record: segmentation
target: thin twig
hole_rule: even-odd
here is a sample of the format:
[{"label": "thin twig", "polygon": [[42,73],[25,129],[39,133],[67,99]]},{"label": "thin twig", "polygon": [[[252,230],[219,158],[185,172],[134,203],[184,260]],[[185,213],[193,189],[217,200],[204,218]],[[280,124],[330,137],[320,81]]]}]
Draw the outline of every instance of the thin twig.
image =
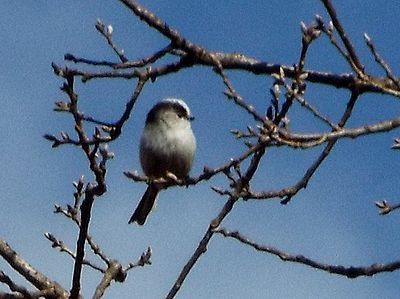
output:
[{"label": "thin twig", "polygon": [[225,237],[229,237],[237,240],[244,244],[251,246],[258,251],[268,253],[279,257],[283,261],[298,263],[306,265],[316,269],[322,270],[327,272],[344,276],[351,278],[356,278],[362,276],[372,276],[378,273],[387,272],[391,272],[400,269],[400,261],[396,261],[388,264],[374,264],[364,267],[356,267],[352,266],[348,267],[337,265],[331,265],[322,263],[311,259],[302,255],[293,255],[285,252],[275,247],[262,245],[248,239],[237,231],[229,231],[223,228],[214,230]]},{"label": "thin twig", "polygon": [[308,110],[316,117],[325,123],[333,129],[335,130],[338,129],[336,124],[335,124],[325,116],[321,114],[321,112],[315,107],[309,103],[308,103],[304,97],[300,96],[296,96],[295,98],[300,104]]},{"label": "thin twig", "polygon": [[179,275],[166,297],[168,299],[174,298],[177,293],[180,289],[187,276],[202,255],[206,252],[208,244],[214,233],[214,229],[219,226],[224,219],[230,212],[233,209],[234,205],[239,198],[237,194],[248,188],[248,184],[253,177],[265,152],[265,148],[262,147],[259,151],[255,152],[247,169],[243,176],[238,180],[233,188],[235,192],[229,198],[220,212],[216,218],[212,220],[208,228],[200,242],[195,251],[190,258],[181,271]]},{"label": "thin twig", "polygon": [[[293,186],[277,190],[259,192],[249,191],[248,194],[243,199],[260,199],[279,198],[283,198],[281,202],[283,204],[287,204],[301,189],[306,188],[309,181],[319,167],[322,163],[329,155],[331,151],[336,143],[338,139],[337,138],[329,141],[319,156],[306,171],[302,178],[295,184]],[[340,128],[344,127],[352,112],[357,99],[359,95],[357,91],[354,91],[351,96],[347,104],[346,110],[343,114],[338,126]]]},{"label": "thin twig", "polygon": [[96,22],[96,23],[95,27],[102,36],[106,39],[108,43],[114,51],[118,56],[122,63],[129,61],[127,60],[129,60],[124,54],[124,50],[117,47],[112,39],[112,37],[113,29],[111,25],[105,26],[105,25],[99,18]]},{"label": "thin twig", "polygon": [[386,215],[390,213],[395,210],[400,209],[400,203],[394,204],[390,204],[387,200],[383,200],[381,201],[375,202],[376,207],[380,209],[379,210],[380,215]]},{"label": "thin twig", "polygon": [[315,147],[327,142],[340,139],[347,138],[351,138],[353,139],[361,136],[385,132],[392,130],[396,128],[400,127],[400,117],[372,124],[354,128],[347,128],[343,129],[339,127],[335,131],[327,133],[309,134],[294,134],[287,132],[280,131],[281,136],[277,135],[272,135],[271,138],[276,141],[280,144],[289,146],[295,148],[300,148],[305,149]]},{"label": "thin twig", "polygon": [[330,0],[321,0],[330,16],[332,20],[333,25],[336,29],[344,45],[348,52],[349,56],[351,59],[351,66],[362,79],[364,76],[364,68],[359,59],[351,42],[348,38],[346,33],[342,25],[337,16],[336,11],[332,4]]},{"label": "thin twig", "polygon": [[[253,154],[266,145],[262,142],[255,145],[248,149],[240,155],[235,158],[230,158],[229,161],[215,168],[212,168],[205,166],[202,173],[195,177],[188,177],[184,179],[162,178],[157,178],[151,182],[157,184],[160,189],[166,189],[172,186],[192,186],[197,184],[202,181],[211,179],[213,177],[218,174],[226,171],[235,166],[239,164],[248,158]],[[149,182],[149,177],[140,175],[137,171],[125,171],[124,175],[133,180],[137,182]]]},{"label": "thin twig", "polygon": [[179,275],[166,297],[166,299],[170,299],[174,298],[177,293],[180,289],[187,276],[202,254],[204,254],[207,250],[207,246],[214,233],[214,230],[222,221],[229,213],[232,209],[237,199],[232,196],[225,204],[221,210],[216,218],[212,221],[198,245],[196,249],[181,271]]},{"label": "thin twig", "polygon": [[256,109],[251,105],[247,104],[243,99],[236,91],[224,70],[219,60],[215,57],[214,56],[215,69],[217,73],[221,76],[225,85],[228,89],[228,92],[225,92],[225,95],[234,100],[235,103],[246,111],[253,116],[256,121],[264,122],[265,118],[257,113]]},{"label": "thin twig", "polygon": [[160,59],[173,50],[173,46],[170,44],[165,47],[147,57],[134,61],[128,61],[124,63],[121,63],[113,65],[114,70],[115,69],[122,69],[131,68],[144,67],[155,62]]},{"label": "thin twig", "polygon": [[[53,234],[49,233],[45,233],[45,237],[51,242],[52,242],[52,247],[60,250],[60,252],[64,252],[66,253],[75,260],[76,259],[76,255],[65,245],[63,241],[57,239]],[[99,271],[99,272],[103,273],[107,270],[105,270],[99,266],[96,265],[92,262],[85,259],[83,259],[81,263],[90,267],[95,270]]]},{"label": "thin twig", "polygon": [[127,61],[122,63],[120,62],[114,62],[102,60],[100,61],[94,60],[78,57],[74,55],[69,53],[64,55],[64,60],[71,61],[75,63],[81,63],[89,65],[100,66],[105,66],[110,67],[114,69],[122,69],[133,68],[144,67],[155,62],[160,59],[173,50],[173,49],[170,43],[169,45],[161,49],[149,56],[135,61]]},{"label": "thin twig", "polygon": [[127,272],[134,268],[139,267],[143,267],[146,265],[150,265],[153,263],[151,262],[152,250],[150,246],[149,246],[146,251],[142,253],[141,257],[134,263],[129,263],[128,267],[124,270]]},{"label": "thin twig", "polygon": [[365,32],[364,36],[366,43],[374,57],[376,62],[382,67],[386,74],[389,79],[399,88],[400,88],[400,83],[393,73],[390,67],[381,56],[375,46],[372,40],[369,35]]}]

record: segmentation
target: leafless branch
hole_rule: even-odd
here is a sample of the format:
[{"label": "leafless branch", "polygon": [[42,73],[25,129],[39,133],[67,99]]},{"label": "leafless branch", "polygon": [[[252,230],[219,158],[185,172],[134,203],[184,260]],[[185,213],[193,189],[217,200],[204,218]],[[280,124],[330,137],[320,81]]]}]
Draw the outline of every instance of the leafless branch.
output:
[{"label": "leafless branch", "polygon": [[100,66],[106,66],[111,67],[114,69],[122,69],[135,68],[144,67],[148,65],[153,63],[162,58],[167,54],[173,52],[173,48],[171,44],[159,50],[153,54],[147,57],[134,61],[127,61],[122,63],[118,63],[107,61],[98,61],[77,57],[72,54],[66,54],[64,57],[65,60],[74,62],[75,63],[81,63],[89,65]]},{"label": "leafless branch", "polygon": [[[51,242],[52,242],[52,247],[60,250],[60,252],[64,252],[66,253],[75,260],[76,258],[75,254],[65,245],[63,241],[57,239],[53,234],[49,233],[45,233],[45,237]],[[83,259],[82,262],[83,265],[86,265],[104,274],[106,270],[105,270],[99,266],[96,265],[92,262],[85,259]]]},{"label": "leafless branch", "polygon": [[137,262],[133,263],[129,263],[128,267],[124,270],[127,272],[132,269],[138,267],[142,267],[146,265],[150,265],[152,264],[151,260],[152,252],[151,247],[148,247],[146,251],[142,253],[141,257],[139,258]]},{"label": "leafless branch", "polygon": [[[65,210],[60,207],[56,205],[55,208],[56,208],[55,213],[60,213],[73,221],[78,227],[80,229],[81,225],[80,214],[79,215],[78,203],[77,199],[79,199],[80,195],[76,196],[75,197],[75,203],[74,207],[68,206],[68,210]],[[86,234],[86,240],[94,254],[98,256],[106,265],[110,265],[110,260],[101,249],[96,242],[95,242],[90,234]],[[77,185],[77,190],[78,190],[82,187],[81,183],[83,182],[81,179]],[[78,194],[82,191],[78,191],[78,192],[74,193],[74,195]],[[106,270],[101,269],[101,272],[104,272]]]},{"label": "leafless branch", "polygon": [[336,29],[344,45],[347,50],[350,60],[351,61],[349,61],[352,67],[360,77],[361,79],[364,75],[363,76],[364,70],[364,68],[359,59],[357,55],[354,47],[348,37],[342,25],[337,16],[337,13],[330,0],[321,0],[330,16],[332,20],[333,25]]},{"label": "leafless branch", "polygon": [[105,291],[110,285],[113,280],[120,282],[122,282],[126,279],[127,273],[124,269],[123,271],[122,265],[119,262],[115,261],[111,261],[109,266],[105,272],[99,284],[96,288],[95,292],[92,298],[94,299],[98,299],[102,297],[103,296]]},{"label": "leafless branch", "polygon": [[[158,185],[161,189],[165,189],[171,186],[177,186],[175,185],[184,186],[188,186],[195,185],[202,181],[211,179],[214,176],[222,172],[226,171],[250,157],[252,154],[261,149],[265,145],[262,143],[257,143],[257,144],[248,149],[242,154],[235,158],[230,158],[229,161],[220,166],[213,169],[207,166],[204,167],[203,172],[199,175],[195,177],[189,177],[184,180],[177,179],[171,178],[161,178],[151,181]],[[139,175],[137,171],[125,171],[124,174],[129,178],[137,182],[149,182],[149,177]]]},{"label": "leafless branch", "polygon": [[91,214],[91,209],[96,196],[102,195],[106,190],[105,175],[106,171],[105,164],[108,156],[103,155],[103,159],[97,164],[96,156],[99,149],[99,143],[95,143],[92,147],[87,143],[89,139],[84,130],[83,126],[84,124],[80,113],[78,109],[78,96],[74,90],[74,78],[71,73],[65,72],[63,75],[66,81],[63,86],[62,89],[68,96],[70,100],[69,107],[69,111],[73,116],[75,123],[75,130],[78,136],[81,147],[89,162],[89,166],[96,178],[96,183],[90,183],[85,187],[83,200],[80,207],[81,211],[80,227],[75,260],[73,279],[70,298],[78,298],[80,290],[80,282],[81,274],[85,251],[85,247],[89,226]]},{"label": "leafless branch", "polygon": [[400,126],[400,117],[372,124],[362,126],[355,128],[347,128],[343,129],[339,127],[334,131],[329,133],[311,134],[300,134],[282,133],[286,136],[283,138],[276,136],[270,137],[275,140],[280,144],[285,145],[296,148],[302,148],[304,149],[313,147],[318,146],[329,141],[336,140],[344,138],[356,138],[365,135],[369,135],[384,132],[390,131]]},{"label": "leafless branch", "polygon": [[[170,40],[173,46],[191,55],[197,64],[202,64],[214,67],[216,58],[220,63],[223,69],[233,69],[249,71],[255,74],[269,74],[278,73],[280,68],[283,68],[286,76],[293,78],[296,76],[296,70],[292,67],[262,62],[238,53],[231,54],[218,52],[212,52],[199,45],[197,45],[181,36],[178,31],[172,28],[155,15],[133,0],[119,0],[124,4],[136,15],[150,26]],[[354,49],[343,28],[330,1],[322,0],[332,18],[333,24],[337,30],[348,52],[352,62],[353,68],[358,71],[358,78],[351,74],[338,75],[308,70],[303,71],[309,74],[306,81],[331,85],[336,87],[350,89],[355,83],[359,84],[361,93],[367,91],[385,93],[400,96],[400,91],[393,83],[384,79],[374,78],[371,80],[359,80],[363,77],[363,67],[359,61]]]},{"label": "leafless branch", "polygon": [[[73,220],[79,228],[76,254],[51,234],[46,235],[54,247],[69,254],[75,261],[70,298],[78,298],[81,286],[82,265],[88,265],[104,274],[94,293],[94,298],[101,298],[112,281],[122,282],[126,279],[128,271],[136,267],[150,264],[151,248],[144,252],[136,263],[131,263],[125,268],[116,260],[108,258],[89,234],[92,207],[97,197],[106,193],[106,163],[112,155],[103,147],[120,136],[144,87],[148,81],[154,82],[157,78],[197,66],[208,66],[221,78],[226,88],[225,95],[236,105],[252,116],[256,125],[247,125],[247,134],[235,129],[232,133],[235,137],[243,139],[248,148],[236,157],[215,168],[206,167],[198,176],[181,179],[171,177],[152,179],[151,183],[163,190],[172,186],[191,186],[220,174],[225,175],[229,184],[227,189],[213,187],[214,192],[229,198],[218,214],[210,223],[194,252],[184,266],[169,292],[166,298],[174,298],[192,269],[207,249],[207,245],[215,233],[236,239],[261,251],[275,255],[284,260],[298,263],[351,278],[373,275],[377,273],[400,269],[400,262],[359,267],[335,266],[321,263],[300,255],[291,255],[273,247],[264,246],[251,241],[237,232],[230,232],[219,227],[239,199],[257,199],[280,198],[282,204],[287,204],[298,192],[306,187],[316,171],[330,154],[337,141],[343,138],[355,138],[365,135],[392,130],[400,126],[400,117],[354,128],[345,127],[359,96],[366,92],[386,94],[400,97],[400,84],[385,61],[381,58],[367,34],[367,43],[376,60],[385,70],[387,78],[374,77],[367,74],[330,0],[321,0],[333,22],[326,26],[319,15],[310,26],[302,23],[302,45],[297,63],[292,66],[269,63],[236,53],[215,52],[190,41],[154,14],[133,0],[119,0],[135,15],[166,38],[168,45],[141,59],[129,60],[122,49],[116,46],[112,37],[113,27],[97,20],[96,28],[117,55],[120,62],[86,59],[70,54],[65,55],[65,60],[100,68],[92,70],[64,67],[52,64],[54,73],[66,80],[62,88],[70,101],[57,101],[54,111],[70,113],[74,120],[76,139],[70,137],[68,133],[62,132],[58,135],[47,134],[43,136],[52,143],[53,147],[69,144],[80,147],[85,154],[95,179],[84,186],[82,177],[75,185],[74,204],[66,209],[56,206],[56,211]],[[283,146],[306,149],[325,144],[324,148],[320,155],[308,168],[298,182],[291,186],[278,190],[256,192],[251,190],[251,182],[268,147]],[[74,80],[80,79],[84,82],[100,78],[134,80],[136,85],[120,118],[113,122],[96,119],[79,111],[78,106],[78,95],[74,89]],[[229,78],[229,70],[239,70],[258,75],[269,75],[275,79],[271,92],[272,96],[271,105],[266,111],[257,111],[251,103],[240,96]],[[307,83],[316,83],[349,90],[351,95],[341,118],[337,124],[328,119],[321,111],[306,101],[304,96]],[[338,74],[305,69],[308,51],[321,32],[325,33],[337,50],[347,61],[355,74]],[[291,107],[297,102],[330,127],[331,131],[314,133],[303,133],[291,132],[287,127]],[[97,266],[85,259],[85,244],[106,264],[107,270]],[[376,203],[382,215],[400,207],[400,204],[392,206],[384,201]],[[149,183],[149,178],[128,170],[125,175],[134,181]],[[93,137],[89,136],[84,127],[87,122],[97,125]],[[249,161],[247,168],[242,170],[240,166],[245,159]],[[164,56],[173,57],[173,62],[165,63]],[[64,297],[69,293],[62,289]],[[340,39],[335,40],[336,31]]]},{"label": "leafless branch", "polygon": [[386,73],[386,76],[396,85],[400,88],[400,84],[399,80],[395,77],[390,67],[381,56],[378,52],[372,40],[368,34],[364,32],[364,36],[366,43],[374,57],[376,62],[381,66]]},{"label": "leafless branch", "polygon": [[304,97],[303,97],[298,96],[294,98],[304,107],[308,110],[316,117],[321,120],[329,126],[334,130],[337,130],[338,128],[336,124],[335,124],[325,116],[321,114],[321,112],[315,107],[308,103]]},{"label": "leafless branch", "polygon": [[394,149],[400,149],[400,138],[396,138],[394,141],[394,143],[391,148]]},{"label": "leafless branch", "polygon": [[380,210],[379,211],[380,215],[386,215],[390,213],[395,210],[400,208],[400,203],[395,204],[393,205],[388,202],[389,201],[384,200],[375,202],[376,207]]},{"label": "leafless branch", "polygon": [[396,261],[388,264],[374,264],[364,267],[356,267],[352,266],[348,267],[337,265],[331,265],[318,262],[302,255],[293,255],[271,246],[262,245],[249,239],[241,234],[237,231],[229,231],[223,228],[215,229],[215,232],[224,236],[235,239],[242,243],[250,246],[258,251],[268,253],[279,257],[283,261],[285,261],[303,264],[311,267],[317,269],[331,273],[341,275],[350,278],[355,278],[363,276],[372,276],[379,273],[386,272],[391,272],[400,269],[400,261]]},{"label": "leafless branch", "polygon": [[57,283],[51,280],[41,273],[28,263],[18,254],[5,242],[2,240],[0,240],[0,254],[15,271],[22,275],[22,276],[39,290],[52,290],[57,298],[67,298],[69,295],[69,293]]},{"label": "leafless branch", "polygon": [[[309,181],[321,164],[327,158],[338,139],[333,139],[329,141],[320,155],[312,164],[306,171],[302,178],[294,185],[290,187],[284,188],[280,190],[275,191],[259,192],[250,192],[244,199],[265,199],[278,197],[283,198],[281,202],[283,204],[287,204],[301,189],[306,188]],[[357,99],[359,95],[357,92],[353,92],[349,100],[345,111],[342,116],[341,120],[338,125],[339,129],[340,128],[344,127],[352,112]]]},{"label": "leafless branch", "polygon": [[220,225],[223,220],[230,212],[233,209],[234,205],[239,198],[238,194],[247,189],[250,181],[253,177],[265,152],[265,148],[261,147],[258,151],[255,152],[251,159],[251,162],[243,176],[235,183],[232,189],[236,192],[232,194],[216,218],[212,220],[208,228],[203,237],[192,256],[185,265],[181,271],[177,279],[170,290],[166,297],[168,299],[174,298],[177,293],[185,280],[187,276],[202,254],[206,252],[208,244],[214,233],[213,230]]},{"label": "leafless branch", "polygon": [[124,51],[123,49],[119,49],[115,44],[112,39],[113,28],[111,24],[107,26],[99,19],[98,19],[95,26],[99,33],[106,39],[108,43],[114,51],[118,56],[122,63],[128,61],[128,58],[124,55]]},{"label": "leafless branch", "polygon": [[19,293],[14,295],[18,295],[28,299],[35,298],[25,287],[18,285],[8,276],[2,271],[0,271],[0,282],[1,282],[7,285],[12,292],[14,292]]}]

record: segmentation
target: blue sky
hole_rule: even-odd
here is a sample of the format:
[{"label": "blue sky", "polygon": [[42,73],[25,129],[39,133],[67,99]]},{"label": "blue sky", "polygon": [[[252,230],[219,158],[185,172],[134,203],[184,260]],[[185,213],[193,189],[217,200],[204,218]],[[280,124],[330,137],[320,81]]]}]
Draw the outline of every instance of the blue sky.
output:
[{"label": "blue sky", "polygon": [[[69,257],[51,248],[43,233],[51,232],[75,250],[76,230],[72,223],[52,213],[54,203],[65,205],[72,202],[73,183],[82,173],[91,180],[83,154],[77,148],[65,146],[54,150],[41,136],[45,133],[73,132],[72,119],[67,115],[52,112],[53,103],[66,97],[58,90],[62,81],[52,74],[51,61],[63,65],[63,55],[68,52],[87,58],[115,60],[112,52],[93,26],[97,18],[113,25],[115,41],[131,59],[142,58],[164,46],[169,42],[142,23],[117,1],[9,1],[2,3],[0,61],[0,80],[2,112],[0,131],[2,149],[0,235],[19,253],[37,268],[69,290],[73,264]],[[211,191],[210,186],[228,187],[223,175],[190,189],[169,189],[161,194],[157,206],[144,227],[128,225],[127,220],[145,189],[145,185],[133,183],[123,176],[123,171],[140,168],[138,157],[138,143],[146,112],[158,100],[172,95],[185,98],[196,118],[193,124],[198,146],[192,174],[198,175],[205,165],[214,167],[241,153],[245,147],[230,135],[230,128],[244,129],[254,121],[224,97],[222,81],[209,69],[200,67],[162,78],[146,86],[120,139],[109,146],[116,156],[108,165],[108,192],[95,203],[90,232],[107,254],[126,264],[137,259],[149,245],[153,248],[152,266],[131,271],[125,284],[114,284],[107,291],[106,298],[160,298],[165,296],[185,263],[193,252],[212,218],[216,216],[226,200]],[[384,198],[395,201],[400,197],[398,186],[399,154],[390,148],[394,138],[400,136],[398,131],[340,142],[309,184],[288,206],[281,206],[277,200],[239,202],[221,226],[233,230],[237,229],[252,239],[294,254],[301,254],[325,263],[360,266],[400,259],[398,226],[400,214],[396,213],[381,218],[373,202]],[[177,298],[397,298],[399,291],[400,272],[380,274],[375,277],[351,280],[295,264],[285,263],[273,256],[261,254],[233,240],[215,236],[210,242],[207,253],[203,255],[188,277]],[[250,4],[238,1],[167,1],[141,1],[143,5],[150,9],[192,41],[213,50],[242,53],[269,62],[291,65],[297,62],[301,43],[299,22],[311,23],[316,13],[328,20],[320,1],[254,1]],[[400,7],[397,1],[353,1],[334,2],[341,20],[356,48],[362,62],[371,74],[382,75],[362,40],[366,31],[397,74],[400,70],[398,19]],[[295,183],[323,148],[304,151],[277,148],[268,150],[253,185],[258,190],[284,187]],[[82,111],[104,121],[113,121],[119,116],[136,82],[116,80],[98,80],[77,86]],[[362,96],[348,125],[354,127],[399,116],[399,100],[374,94]],[[237,91],[257,108],[264,110],[269,101],[270,78],[235,72],[228,72]],[[351,71],[324,36],[312,45],[306,64],[307,69],[344,73]],[[336,121],[349,98],[349,92],[308,84],[306,98]],[[299,106],[291,112],[292,128],[301,132],[313,132],[321,127],[320,123]],[[85,269],[83,295],[90,297],[100,278],[100,274]],[[22,280],[1,260],[0,268],[18,281]]]}]

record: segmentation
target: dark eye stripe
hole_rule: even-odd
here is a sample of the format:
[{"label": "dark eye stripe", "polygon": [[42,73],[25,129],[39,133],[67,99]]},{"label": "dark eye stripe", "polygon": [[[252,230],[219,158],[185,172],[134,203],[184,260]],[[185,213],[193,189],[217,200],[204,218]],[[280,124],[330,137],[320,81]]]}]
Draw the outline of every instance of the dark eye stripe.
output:
[{"label": "dark eye stripe", "polygon": [[177,114],[180,118],[184,118],[191,119],[191,116],[188,115],[188,111],[178,103],[170,102],[159,102],[150,110],[148,114],[146,119],[146,123],[147,123],[155,121],[156,116],[158,112],[159,111],[165,109],[173,109]]},{"label": "dark eye stripe", "polygon": [[174,110],[175,110],[179,117],[183,118],[187,118],[188,116],[186,109],[177,103],[173,103],[172,106]]}]

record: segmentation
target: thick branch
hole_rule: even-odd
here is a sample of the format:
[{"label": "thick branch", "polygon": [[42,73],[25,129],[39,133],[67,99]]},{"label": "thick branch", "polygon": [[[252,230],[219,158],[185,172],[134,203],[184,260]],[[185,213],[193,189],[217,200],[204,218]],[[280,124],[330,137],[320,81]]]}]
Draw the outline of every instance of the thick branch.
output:
[{"label": "thick branch", "polygon": [[[18,285],[8,276],[2,271],[0,271],[0,282],[6,284],[12,292],[19,293],[17,294],[27,299],[33,299],[35,298],[25,287]],[[1,296],[0,294],[0,298],[2,298]]]},{"label": "thick branch", "polygon": [[[196,64],[202,64],[211,66],[215,66],[215,59],[219,60],[223,69],[231,69],[246,70],[255,74],[266,74],[279,73],[279,69],[283,67],[286,77],[295,78],[297,74],[294,68],[278,64],[271,64],[266,62],[262,62],[244,55],[235,53],[234,54],[208,51],[206,48],[191,42],[181,36],[178,31],[168,26],[165,22],[135,1],[131,0],[119,0],[124,4],[136,15],[150,26],[158,31],[170,40],[174,47],[181,49],[192,56]],[[368,91],[391,94],[396,96],[400,96],[400,91],[397,85],[390,80],[375,78],[365,78],[362,76],[363,67],[359,61],[354,49],[337,17],[332,5],[329,0],[323,0],[330,14],[336,29],[337,29],[355,67],[358,72],[359,77],[349,74],[340,75],[309,70],[303,70],[308,74],[307,81],[312,82],[326,84],[341,88],[351,89],[356,83],[360,85],[360,92]]]},{"label": "thick branch", "polygon": [[117,281],[122,282],[124,281],[127,275],[126,271],[124,271],[120,263],[116,261],[111,261],[111,262],[108,268],[104,274],[99,284],[96,288],[95,292],[92,298],[94,299],[98,299],[102,297],[103,296],[105,291],[110,285],[113,280]]},{"label": "thick branch", "polygon": [[0,255],[7,261],[10,266],[38,289],[41,290],[46,290],[53,289],[57,297],[62,298],[67,298],[69,294],[66,290],[62,288],[59,284],[53,281],[48,278],[43,274],[34,268],[14,251],[7,243],[0,239]]}]

